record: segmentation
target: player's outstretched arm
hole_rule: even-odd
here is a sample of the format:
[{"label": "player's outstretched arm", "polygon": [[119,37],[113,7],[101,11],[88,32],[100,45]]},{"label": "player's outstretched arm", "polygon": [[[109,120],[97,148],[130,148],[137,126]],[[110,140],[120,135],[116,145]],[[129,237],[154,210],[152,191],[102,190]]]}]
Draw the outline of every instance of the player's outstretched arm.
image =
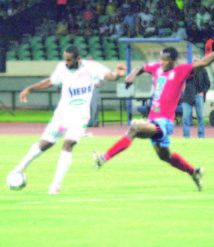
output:
[{"label": "player's outstretched arm", "polygon": [[131,73],[130,73],[126,76],[125,81],[126,83],[130,83],[133,82],[135,76],[142,74],[144,71],[143,72],[143,67],[142,66],[138,66],[132,70]]},{"label": "player's outstretched arm", "polygon": [[196,71],[201,69],[207,66],[209,66],[213,61],[214,63],[214,52],[209,55],[203,58],[199,61],[194,62],[193,65],[193,70]]},{"label": "player's outstretched arm", "polygon": [[32,92],[36,90],[48,88],[48,87],[52,86],[51,82],[49,78],[45,79],[40,82],[28,87],[21,92],[20,95],[20,101],[23,102],[27,102],[26,96],[30,94]]},{"label": "player's outstretched arm", "polygon": [[116,67],[114,72],[112,72],[108,73],[105,77],[105,80],[118,80],[120,78],[125,76],[126,75],[126,71],[127,69],[126,65],[122,64],[118,64]]},{"label": "player's outstretched arm", "polygon": [[133,83],[135,76],[137,76],[143,73],[144,72],[143,67],[144,66],[138,66],[132,70],[130,74],[127,75],[125,79],[126,86],[127,90]]}]

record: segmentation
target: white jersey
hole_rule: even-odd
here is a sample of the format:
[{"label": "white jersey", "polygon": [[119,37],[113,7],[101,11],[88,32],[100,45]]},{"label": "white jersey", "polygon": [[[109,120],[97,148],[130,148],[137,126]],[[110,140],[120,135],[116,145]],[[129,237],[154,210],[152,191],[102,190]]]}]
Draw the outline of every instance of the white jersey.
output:
[{"label": "white jersey", "polygon": [[81,60],[80,67],[77,69],[68,69],[64,61],[59,63],[54,72],[51,76],[50,80],[53,85],[62,85],[61,96],[60,100],[54,114],[59,114],[63,119],[72,118],[72,116],[84,118],[90,118],[90,104],[94,87],[96,83],[97,84],[104,80],[105,76],[111,71],[103,65],[99,63],[92,60]]}]

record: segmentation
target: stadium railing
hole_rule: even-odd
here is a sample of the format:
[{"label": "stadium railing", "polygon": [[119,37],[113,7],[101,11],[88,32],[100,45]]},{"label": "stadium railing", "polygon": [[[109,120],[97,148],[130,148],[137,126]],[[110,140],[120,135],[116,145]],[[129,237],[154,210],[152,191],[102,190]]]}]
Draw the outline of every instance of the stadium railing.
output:
[{"label": "stadium railing", "polygon": [[[146,105],[151,99],[151,97],[100,97],[101,107],[100,109],[101,113],[101,123],[103,127],[106,122],[110,123],[115,122],[119,122],[122,127],[123,123],[123,109],[125,110],[123,106],[126,102],[129,98],[129,100],[133,100],[142,101],[142,106],[146,106]],[[119,106],[120,118],[118,119],[111,119],[105,120],[104,111],[105,113],[104,106],[104,102],[107,101],[112,101],[115,100],[119,101]]]},{"label": "stadium railing", "polygon": [[[57,90],[41,90],[32,92],[31,95],[36,94],[46,94],[48,98],[48,103],[43,105],[37,105],[33,103],[29,106],[30,105],[26,105],[26,108],[36,109],[41,108],[39,109],[52,110],[56,107],[56,99],[54,102],[54,97],[52,96],[56,95],[60,96],[61,91],[56,89]],[[14,90],[8,89],[6,90],[0,90],[0,94],[9,94],[8,98],[11,97],[9,101],[7,99],[7,103],[3,103],[8,106],[14,111],[18,109],[19,108],[17,105],[17,100],[19,99],[19,95],[22,90]],[[100,98],[100,102],[104,100],[109,97],[111,99],[117,99],[117,97],[115,97],[115,91],[111,90],[102,90],[99,92]],[[102,108],[104,111],[104,106]]]},{"label": "stadium railing", "polygon": [[[99,109],[101,113],[101,123],[103,127],[105,123],[118,122],[122,125],[123,125],[123,114],[124,106],[127,100],[128,99],[140,101],[142,102],[142,106],[145,106],[151,99],[151,97],[118,97],[114,95],[116,91],[112,91],[108,90],[110,91],[100,91],[100,105]],[[34,107],[30,106],[26,106],[26,108],[33,109],[53,110],[56,106],[53,101],[53,95],[56,94],[60,95],[60,90],[49,91],[45,90],[38,90],[40,91],[35,91],[31,93],[34,94],[47,94],[48,98],[48,102],[49,103],[44,106],[39,106],[39,107],[35,105]],[[119,107],[118,112],[119,110],[120,115],[119,119],[109,119],[105,119],[105,111],[104,102],[106,102],[107,101],[119,101]],[[11,104],[6,104],[3,102],[5,106],[13,111],[17,110],[18,109],[17,104],[17,96],[18,98],[21,91],[22,90],[0,90],[0,95],[1,93],[10,94],[11,96]],[[1,101],[0,104],[1,106]]]},{"label": "stadium railing", "polygon": [[[42,90],[38,91],[35,91],[31,93],[34,94],[39,94],[44,93],[48,95],[48,107],[47,105],[46,110],[54,110],[52,109],[56,106],[53,105],[53,97],[52,99],[53,94],[60,94],[60,92],[55,90],[56,91],[49,91]],[[0,90],[0,93],[10,93],[11,95],[11,107],[13,111],[17,110],[16,100],[17,94],[18,94],[23,90]]]}]

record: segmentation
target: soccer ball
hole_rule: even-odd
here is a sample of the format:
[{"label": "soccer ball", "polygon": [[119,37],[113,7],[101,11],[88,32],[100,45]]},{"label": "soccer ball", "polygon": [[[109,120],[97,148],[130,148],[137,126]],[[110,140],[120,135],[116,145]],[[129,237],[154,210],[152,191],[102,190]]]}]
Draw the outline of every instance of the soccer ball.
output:
[{"label": "soccer ball", "polygon": [[25,187],[27,183],[27,179],[25,174],[21,172],[17,172],[13,173],[10,173],[8,176],[6,181],[8,186],[11,190],[19,190]]}]

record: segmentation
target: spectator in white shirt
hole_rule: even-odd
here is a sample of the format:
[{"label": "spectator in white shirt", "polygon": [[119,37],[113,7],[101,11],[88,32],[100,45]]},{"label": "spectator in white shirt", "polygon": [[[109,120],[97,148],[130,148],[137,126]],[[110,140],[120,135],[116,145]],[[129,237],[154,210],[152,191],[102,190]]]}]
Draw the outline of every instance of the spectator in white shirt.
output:
[{"label": "spectator in white shirt", "polygon": [[150,25],[151,22],[154,18],[152,14],[151,15],[149,8],[147,7],[145,7],[143,12],[142,12],[138,15],[141,19],[141,23],[143,27],[151,26]]},{"label": "spectator in white shirt", "polygon": [[187,39],[187,36],[185,28],[181,27],[179,27],[177,23],[174,23],[173,26],[172,33],[170,37],[173,38],[180,38],[184,40]]},{"label": "spectator in white shirt", "polygon": [[196,22],[199,29],[202,30],[204,25],[204,23],[209,23],[211,20],[211,16],[204,6],[201,6],[199,11],[196,15]]}]

